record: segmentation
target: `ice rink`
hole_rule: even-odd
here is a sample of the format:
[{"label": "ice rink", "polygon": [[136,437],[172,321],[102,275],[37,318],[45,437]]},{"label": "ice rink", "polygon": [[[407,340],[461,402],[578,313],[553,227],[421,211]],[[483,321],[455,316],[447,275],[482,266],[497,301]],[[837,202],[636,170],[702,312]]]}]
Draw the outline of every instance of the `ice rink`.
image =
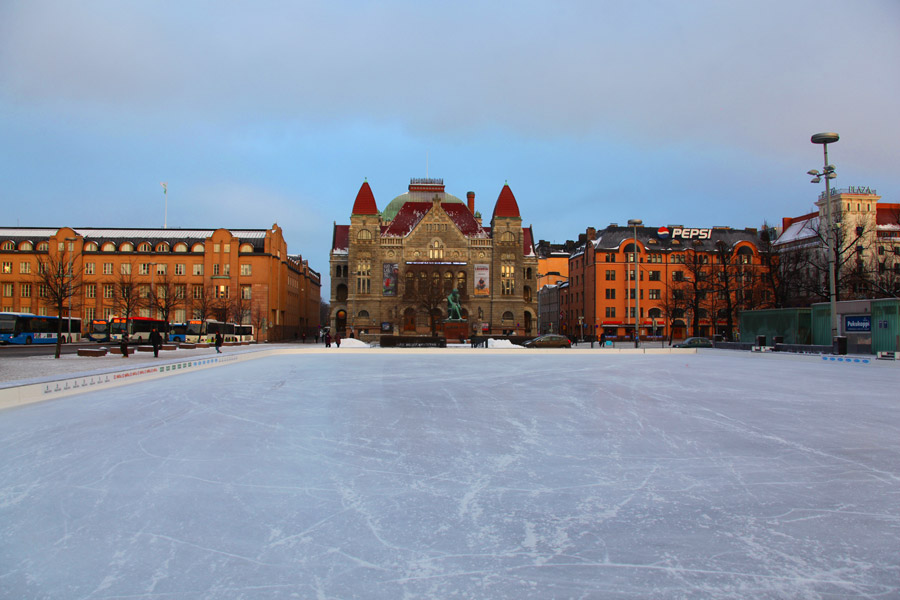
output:
[{"label": "ice rink", "polygon": [[370,353],[311,353],[269,357],[0,411],[0,598],[13,599],[438,599],[900,598],[900,368],[892,364],[843,364],[811,358],[714,351],[691,355],[620,355],[584,352],[494,354],[490,351],[391,354],[374,350]]}]

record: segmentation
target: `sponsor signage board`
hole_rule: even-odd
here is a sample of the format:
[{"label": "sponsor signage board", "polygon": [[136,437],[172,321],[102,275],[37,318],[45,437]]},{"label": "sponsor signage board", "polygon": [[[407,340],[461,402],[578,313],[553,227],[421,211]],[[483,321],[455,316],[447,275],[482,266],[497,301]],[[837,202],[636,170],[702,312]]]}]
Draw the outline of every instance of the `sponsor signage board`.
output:
[{"label": "sponsor signage board", "polygon": [[657,229],[657,239],[666,240],[670,238],[689,240],[694,239],[701,240],[712,239],[713,228],[695,228],[675,227],[669,228],[664,226]]}]

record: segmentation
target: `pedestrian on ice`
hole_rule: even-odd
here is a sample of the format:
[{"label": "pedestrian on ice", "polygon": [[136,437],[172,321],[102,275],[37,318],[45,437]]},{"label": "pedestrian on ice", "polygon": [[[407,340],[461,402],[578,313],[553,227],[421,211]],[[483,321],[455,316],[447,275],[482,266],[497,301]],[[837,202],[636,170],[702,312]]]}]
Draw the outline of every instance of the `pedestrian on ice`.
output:
[{"label": "pedestrian on ice", "polygon": [[341,341],[341,337],[339,332],[336,332],[334,339],[337,348],[340,348]]},{"label": "pedestrian on ice", "polygon": [[160,334],[156,328],[153,328],[149,336],[149,340],[153,348],[154,356],[158,358],[159,353],[162,343],[162,338]]},{"label": "pedestrian on ice", "polygon": [[324,337],[325,345],[326,349],[331,347],[331,336],[329,332],[326,332]]},{"label": "pedestrian on ice", "polygon": [[217,353],[221,353],[221,347],[223,343],[223,338],[221,334],[221,332],[217,332],[215,338],[215,345],[216,351]]}]

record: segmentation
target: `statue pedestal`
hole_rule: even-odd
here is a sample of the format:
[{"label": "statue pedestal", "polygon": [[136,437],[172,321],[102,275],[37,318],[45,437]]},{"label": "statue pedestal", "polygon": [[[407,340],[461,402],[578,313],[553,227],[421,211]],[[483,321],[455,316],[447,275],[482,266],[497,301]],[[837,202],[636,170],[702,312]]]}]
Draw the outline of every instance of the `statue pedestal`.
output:
[{"label": "statue pedestal", "polygon": [[461,342],[468,338],[468,325],[466,320],[446,320],[443,324],[443,330],[444,336],[447,341]]}]

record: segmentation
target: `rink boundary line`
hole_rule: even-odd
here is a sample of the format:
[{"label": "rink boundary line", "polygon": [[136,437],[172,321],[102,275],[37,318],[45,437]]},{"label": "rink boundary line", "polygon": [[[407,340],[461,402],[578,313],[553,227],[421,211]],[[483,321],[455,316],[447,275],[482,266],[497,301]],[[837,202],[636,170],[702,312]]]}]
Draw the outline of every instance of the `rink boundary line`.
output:
[{"label": "rink boundary line", "polygon": [[92,372],[60,376],[38,382],[27,383],[0,388],[0,411],[11,408],[97,390],[110,389],[121,386],[145,382],[157,378],[198,371],[270,355],[293,351],[284,349],[272,349],[237,353],[217,354],[168,361],[160,364],[145,364],[129,368],[119,368],[101,372]]}]

